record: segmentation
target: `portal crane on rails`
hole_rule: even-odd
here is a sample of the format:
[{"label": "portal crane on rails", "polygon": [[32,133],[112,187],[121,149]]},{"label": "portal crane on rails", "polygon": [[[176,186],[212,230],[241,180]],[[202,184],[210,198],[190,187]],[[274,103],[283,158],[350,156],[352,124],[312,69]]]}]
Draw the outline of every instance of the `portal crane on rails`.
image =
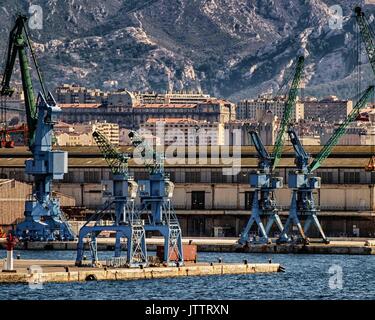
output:
[{"label": "portal crane on rails", "polygon": [[[366,16],[361,7],[358,6],[354,8],[354,10],[357,24],[359,28],[360,33],[363,42],[365,46],[366,51],[374,76],[375,74],[375,34]],[[375,155],[373,154],[365,168],[365,170],[371,172],[375,171]]]},{"label": "portal crane on rails", "polygon": [[[309,240],[306,235],[312,224],[316,226],[321,237],[326,244],[330,242],[324,233],[317,216],[319,210],[316,205],[314,197],[314,192],[321,187],[321,179],[314,175],[314,171],[318,169],[324,161],[331,153],[333,148],[344,134],[349,124],[357,118],[361,110],[366,104],[369,98],[374,92],[374,86],[370,86],[363,94],[345,120],[340,125],[324,146],[320,151],[313,161],[309,164],[310,157],[306,152],[293,128],[288,128],[288,133],[295,152],[295,162],[297,170],[289,173],[288,178],[288,186],[293,190],[289,214],[283,230],[277,242],[280,243],[292,241],[291,237],[285,237],[293,225],[297,226],[298,231],[303,243],[308,244]],[[306,219],[303,229],[299,217],[304,217]]]},{"label": "portal crane on rails", "polygon": [[[11,97],[14,91],[11,87],[10,83],[15,66],[17,55],[21,72],[23,90],[25,97],[25,104],[29,141],[29,148],[32,153],[32,159],[26,160],[26,174],[33,175],[33,193],[25,204],[24,221],[17,225],[15,233],[20,239],[29,240],[74,240],[75,235],[60,208],[59,200],[52,197],[52,182],[56,179],[62,179],[67,170],[67,152],[52,149],[52,134],[57,115],[61,112],[50,92],[46,90],[32,46],[27,28],[27,16],[19,15],[16,19],[14,28],[10,31],[6,63],[0,89],[0,95]],[[38,76],[41,91],[35,100],[31,73],[27,53],[27,48],[30,53]]]},{"label": "portal crane on rails", "polygon": [[[91,256],[91,265],[96,266],[99,264],[97,252],[97,236],[104,231],[110,231],[116,233],[115,252],[115,258],[121,258],[121,238],[127,238],[127,257],[123,264],[121,260],[114,263],[118,266],[138,267],[147,265],[147,253],[145,237],[145,231],[142,221],[135,217],[135,208],[134,201],[136,197],[138,186],[129,172],[128,167],[128,161],[132,155],[119,152],[100,131],[94,131],[92,135],[111,171],[112,175],[111,195],[110,200],[106,202],[103,209],[91,217],[80,230],[77,248],[76,266],[82,266],[84,251],[84,239],[90,235],[89,245]],[[110,210],[114,210],[114,217],[113,224],[104,226],[101,222],[103,218]]]},{"label": "portal crane on rails", "polygon": [[[270,242],[269,234],[274,223],[282,233],[283,226],[279,216],[277,202],[275,198],[275,190],[283,187],[283,177],[274,177],[274,171],[280,160],[285,140],[286,131],[291,119],[293,108],[297,100],[298,88],[299,88],[304,66],[304,56],[299,56],[297,62],[293,79],[284,110],[279,132],[277,136],[274,150],[272,155],[269,154],[256,131],[249,131],[249,135],[256,149],[258,156],[258,166],[257,171],[250,173],[250,186],[255,189],[253,199],[251,216],[240,237],[239,244],[244,245],[250,242],[255,242],[266,243]],[[258,241],[253,241],[250,237],[250,230],[254,223],[256,223],[261,235]],[[269,218],[265,228],[261,218],[265,216]],[[287,239],[287,234],[282,235]]]},{"label": "portal crane on rails", "polygon": [[129,136],[135,149],[135,156],[139,154],[143,158],[145,167],[149,170],[149,180],[138,180],[139,187],[140,205],[136,214],[139,219],[146,216],[144,229],[147,231],[158,232],[164,237],[164,250],[163,263],[172,266],[178,265],[180,266],[184,264],[181,228],[171,202],[171,198],[173,197],[174,185],[170,180],[164,169],[164,155],[156,150],[140,135],[134,131],[130,131]]}]

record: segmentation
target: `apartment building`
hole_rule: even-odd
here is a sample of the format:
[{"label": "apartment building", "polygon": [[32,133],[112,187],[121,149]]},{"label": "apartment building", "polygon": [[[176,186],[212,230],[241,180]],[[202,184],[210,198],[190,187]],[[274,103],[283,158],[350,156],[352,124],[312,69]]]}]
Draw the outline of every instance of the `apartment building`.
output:
[{"label": "apartment building", "polygon": [[225,141],[224,127],[224,123],[214,122],[200,121],[192,119],[180,118],[172,118],[166,119],[154,118],[150,118],[143,124],[141,124],[140,130],[141,134],[148,133],[162,140],[164,145],[204,145],[213,146],[224,145]]},{"label": "apartment building", "polygon": [[[257,99],[248,99],[240,101],[237,105],[237,119],[242,120],[254,120],[259,118],[259,113],[263,114],[267,112],[271,113],[281,119],[283,115],[286,101],[285,97],[274,97],[270,98],[266,97],[260,97]],[[300,119],[304,119],[304,105],[301,101],[297,101],[295,108],[293,108],[291,118],[297,123]]]}]

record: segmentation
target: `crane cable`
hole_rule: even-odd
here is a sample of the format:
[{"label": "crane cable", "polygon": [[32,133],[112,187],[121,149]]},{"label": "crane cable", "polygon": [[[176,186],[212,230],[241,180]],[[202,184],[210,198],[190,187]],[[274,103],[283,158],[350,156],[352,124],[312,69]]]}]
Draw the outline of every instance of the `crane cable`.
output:
[{"label": "crane cable", "polygon": [[[0,96],[0,119],[1,129],[3,132],[5,138],[7,127],[7,110],[8,106],[7,102],[7,98],[1,95]],[[4,49],[3,56],[2,70],[5,70],[6,66],[6,61],[8,53],[6,49],[5,51]],[[0,136],[0,144],[3,137],[1,134]]]},{"label": "crane cable", "polygon": [[40,83],[43,94],[45,99],[47,99],[47,92],[44,83],[42,75],[41,70],[37,62],[36,57],[34,50],[32,46],[32,42],[29,36],[28,30],[26,25],[24,24],[23,23],[23,27],[26,38],[30,51],[34,65],[35,66],[38,77],[38,79]]}]

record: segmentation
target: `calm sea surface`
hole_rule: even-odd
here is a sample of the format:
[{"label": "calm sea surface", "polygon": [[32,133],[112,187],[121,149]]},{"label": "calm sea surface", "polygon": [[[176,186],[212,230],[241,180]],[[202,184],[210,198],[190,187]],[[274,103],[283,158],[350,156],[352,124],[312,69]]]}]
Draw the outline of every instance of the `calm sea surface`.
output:
[{"label": "calm sea surface", "polygon": [[[222,258],[224,262],[241,262],[246,259],[250,262],[267,262],[270,257],[273,262],[282,264],[286,269],[285,273],[199,277],[175,278],[152,280],[67,283],[63,284],[49,283],[43,284],[42,289],[32,289],[27,285],[0,285],[0,300],[17,299],[116,299],[170,299],[174,300],[189,299],[351,299],[375,299],[375,256],[323,255],[280,255],[233,253],[199,253],[199,261],[215,262],[218,258]],[[22,258],[41,259],[75,259],[75,251],[16,251],[15,254],[20,254]],[[112,256],[112,252],[99,252],[99,258],[103,259]],[[0,250],[0,259],[5,258],[6,252]]]}]

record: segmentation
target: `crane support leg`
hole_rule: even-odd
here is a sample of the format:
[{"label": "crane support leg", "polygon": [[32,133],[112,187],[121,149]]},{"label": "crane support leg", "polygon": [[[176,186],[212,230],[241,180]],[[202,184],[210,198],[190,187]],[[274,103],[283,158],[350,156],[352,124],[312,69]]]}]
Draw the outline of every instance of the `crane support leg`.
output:
[{"label": "crane support leg", "polygon": [[94,232],[90,234],[89,246],[91,254],[92,260],[91,259],[92,263],[93,266],[97,266],[98,262],[97,245],[97,235],[99,235],[95,232]]},{"label": "crane support leg", "polygon": [[258,189],[254,193],[253,201],[252,206],[252,213],[250,218],[246,226],[241,235],[239,242],[239,244],[246,245],[247,243],[252,242],[249,236],[250,231],[254,223],[257,225],[260,233],[260,238],[258,242],[265,243],[267,243],[269,239],[267,233],[260,216],[259,193]]},{"label": "crane support leg", "polygon": [[162,235],[164,239],[163,262],[164,263],[169,266],[183,265],[183,256],[182,237],[182,233],[179,224],[173,223],[166,226],[159,225],[161,226],[145,226],[146,231],[157,231]]},{"label": "crane support leg", "polygon": [[87,233],[84,232],[81,227],[81,229],[79,233],[77,247],[77,251],[76,264],[77,266],[81,266],[82,264],[84,253],[84,237],[85,237]]},{"label": "crane support leg", "polygon": [[[269,218],[266,227],[266,234],[269,235],[271,228],[275,223],[280,232],[282,232],[284,228],[279,215],[277,214],[279,213],[273,213]],[[282,236],[282,238],[287,239],[288,237],[286,233],[285,232]]]},{"label": "crane support leg", "polygon": [[[130,267],[138,267],[137,261],[147,262],[147,258],[146,239],[145,230],[141,223],[136,223],[138,224],[133,224],[130,231],[131,233],[127,235],[127,258],[130,263]],[[145,263],[142,265],[146,265]]]},{"label": "crane support leg", "polygon": [[165,250],[167,249],[166,247],[168,247],[168,255],[166,255],[166,251],[164,254],[164,259],[168,259],[165,261],[171,261],[173,257],[177,257],[177,259],[176,259],[179,263],[184,261],[183,260],[182,235],[181,230],[179,224],[170,224],[169,229],[168,246],[165,246]]},{"label": "crane support leg", "polygon": [[289,232],[290,227],[294,226],[293,225],[297,226],[298,231],[304,242],[308,241],[307,237],[306,237],[297,213],[297,192],[295,189],[293,192],[292,198],[291,205],[288,217],[283,229],[277,241],[277,243],[283,243],[291,241],[291,240],[287,235]]},{"label": "crane support leg", "polygon": [[76,266],[82,266],[84,251],[84,240],[87,236],[91,236],[89,242],[92,261],[92,266],[96,266],[98,261],[96,241],[97,236],[103,231],[111,231],[116,233],[115,254],[115,258],[121,258],[121,245],[120,241],[123,237],[127,239],[127,260],[126,262],[129,267],[147,266],[147,255],[144,229],[141,223],[135,222],[131,225],[105,226],[83,226],[80,230],[77,248]]},{"label": "crane support leg", "polygon": [[314,224],[316,227],[324,243],[328,244],[330,242],[326,236],[322,228],[317,216],[315,212],[314,212],[310,214],[306,220],[304,226],[304,230],[305,234],[307,233],[311,225]]},{"label": "crane support leg", "polygon": [[[121,256],[121,242],[122,234],[120,232],[116,232],[115,243],[115,250],[114,257],[116,257],[116,258]],[[128,243],[127,245],[129,245]]]}]

